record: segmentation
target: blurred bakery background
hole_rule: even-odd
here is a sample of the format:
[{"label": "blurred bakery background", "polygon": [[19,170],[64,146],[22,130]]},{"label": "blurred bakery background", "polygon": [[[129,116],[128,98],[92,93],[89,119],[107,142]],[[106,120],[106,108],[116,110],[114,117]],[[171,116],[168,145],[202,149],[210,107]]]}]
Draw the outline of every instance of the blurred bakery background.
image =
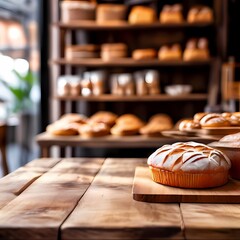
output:
[{"label": "blurred bakery background", "polygon": [[197,113],[210,113],[239,112],[240,86],[239,88],[240,34],[238,30],[240,2],[236,0],[100,0],[53,0],[49,1],[31,0],[0,0],[0,124],[1,176],[40,156],[132,157],[147,157],[157,145],[161,145],[175,140],[173,133],[182,119],[191,119]]}]

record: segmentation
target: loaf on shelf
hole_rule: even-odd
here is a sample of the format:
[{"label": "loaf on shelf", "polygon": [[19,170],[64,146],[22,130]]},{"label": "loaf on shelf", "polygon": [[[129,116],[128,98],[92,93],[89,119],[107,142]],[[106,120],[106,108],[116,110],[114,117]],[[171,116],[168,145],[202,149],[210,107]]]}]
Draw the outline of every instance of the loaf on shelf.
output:
[{"label": "loaf on shelf", "polygon": [[135,49],[132,53],[132,58],[135,60],[139,60],[152,59],[156,58],[157,54],[156,50],[151,48],[146,48],[148,49]]},{"label": "loaf on shelf", "polygon": [[126,22],[127,7],[126,5],[118,4],[98,4],[97,6],[96,15],[96,19],[97,23],[104,24],[111,24],[113,25],[121,23]]},{"label": "loaf on shelf", "polygon": [[183,54],[183,60],[186,61],[202,60],[206,60],[210,58],[210,55],[208,47],[208,40],[205,38],[202,38],[198,39],[191,39],[187,42],[186,47]]},{"label": "loaf on shelf", "polygon": [[195,6],[190,9],[187,16],[187,21],[190,23],[204,23],[213,22],[214,18],[213,17],[213,12],[211,8],[207,6]]},{"label": "loaf on shelf", "polygon": [[92,2],[82,1],[62,1],[61,5],[61,9],[62,17],[61,17],[63,22],[83,21],[94,21],[95,19],[96,4]]},{"label": "loaf on shelf", "polygon": [[155,10],[149,7],[143,6],[135,6],[131,9],[130,13],[128,17],[128,22],[131,24],[150,24],[155,22],[157,18],[157,16]]},{"label": "loaf on shelf", "polygon": [[159,19],[161,23],[165,24],[166,23],[182,23],[184,21],[182,11],[182,5],[180,4],[176,4],[172,5],[165,5],[160,13]]},{"label": "loaf on shelf", "polygon": [[128,53],[127,54],[128,49],[126,44],[124,43],[106,43],[101,45],[101,54],[100,52],[101,58],[105,61],[109,61],[113,59],[126,58]]},{"label": "loaf on shelf", "polygon": [[159,60],[164,61],[170,61],[181,60],[182,58],[182,53],[181,46],[178,44],[175,44],[171,45],[164,45],[159,49],[158,56]]},{"label": "loaf on shelf", "polygon": [[85,44],[81,45],[74,45],[66,46],[65,51],[65,55],[67,59],[72,60],[86,58],[98,58],[99,56],[99,46],[92,44]]}]

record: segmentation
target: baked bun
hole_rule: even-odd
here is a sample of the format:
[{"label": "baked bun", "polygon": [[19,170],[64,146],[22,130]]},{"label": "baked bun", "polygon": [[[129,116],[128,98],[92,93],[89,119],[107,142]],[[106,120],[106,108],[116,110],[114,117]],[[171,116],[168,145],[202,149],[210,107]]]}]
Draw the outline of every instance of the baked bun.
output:
[{"label": "baked bun", "polygon": [[184,143],[180,142],[170,145],[165,145],[158,149],[151,155],[149,157],[147,162],[151,172],[153,181],[166,185],[185,188],[205,188],[221,186],[227,183],[228,179],[228,172],[231,166],[231,163],[227,156],[220,151],[199,143],[193,142],[188,142]]},{"label": "baked bun", "polygon": [[88,120],[86,116],[81,114],[73,113],[69,113],[62,115],[60,119],[58,120],[62,122],[72,123],[76,123],[85,124],[87,121]]},{"label": "baked bun", "polygon": [[46,129],[46,132],[52,134],[50,135],[61,136],[67,136],[78,135],[78,128],[83,124],[75,123],[70,123],[62,121],[57,121],[53,123],[48,125]]},{"label": "baked bun", "polygon": [[208,114],[209,113],[202,112],[198,112],[200,113],[196,113],[193,118],[194,121],[196,122],[200,122],[200,121],[204,116]]},{"label": "baked bun", "polygon": [[194,120],[184,119],[186,120],[182,120],[179,125],[178,127],[180,131],[189,130],[197,129],[201,129],[201,126],[199,122],[195,122]]},{"label": "baked bun", "polygon": [[222,116],[230,122],[231,126],[240,126],[240,118],[232,113],[228,112],[225,112],[221,114]]},{"label": "baked bun", "polygon": [[220,114],[214,113],[208,113],[210,114],[205,115],[200,121],[201,126],[206,128],[211,127],[226,127],[231,125],[229,121]]},{"label": "baked bun", "polygon": [[136,116],[132,114],[125,114],[121,116],[116,120],[116,125],[113,126],[113,128],[111,128],[111,134],[119,136],[124,136],[135,135],[139,133],[140,128],[144,126],[145,124],[141,119]]},{"label": "baked bun", "polygon": [[187,42],[186,47],[183,54],[183,60],[186,61],[203,60],[209,59],[210,55],[208,47],[208,40],[205,38],[201,38],[199,39],[191,39]]},{"label": "baked bun", "polygon": [[110,127],[107,125],[103,123],[89,123],[82,125],[79,129],[79,134],[83,137],[88,137],[86,138],[93,137],[100,137],[105,136],[110,134]]},{"label": "baked bun", "polygon": [[157,57],[157,53],[155,49],[137,49],[133,51],[132,54],[132,58],[135,60],[153,59]]},{"label": "baked bun", "polygon": [[129,15],[128,20],[130,24],[150,24],[156,21],[157,18],[155,10],[149,7],[143,6],[134,6],[131,10]]},{"label": "baked bun", "polygon": [[173,125],[169,123],[151,123],[152,122],[148,123],[148,124],[144,126],[139,130],[140,134],[152,137],[157,137],[162,136],[162,134],[161,132],[165,130],[169,130],[172,129]]},{"label": "baked bun", "polygon": [[201,23],[212,22],[213,20],[213,13],[212,9],[206,6],[195,6],[197,7],[192,7],[189,11],[187,17],[187,21],[190,23]]},{"label": "baked bun", "polygon": [[164,124],[164,123],[173,125],[173,122],[170,116],[166,114],[162,113],[160,113],[153,115],[149,120],[150,123],[160,123]]},{"label": "baked bun", "polygon": [[172,5],[165,5],[162,10],[160,14],[159,19],[161,23],[181,23],[183,22],[182,5],[180,4],[176,4]]},{"label": "baked bun", "polygon": [[115,114],[111,112],[105,111],[100,111],[92,115],[89,119],[89,123],[103,123],[109,126],[110,127],[112,127],[115,123],[117,119],[118,116]]},{"label": "baked bun", "polygon": [[182,58],[182,53],[181,46],[178,44],[175,44],[171,45],[164,45],[159,49],[158,56],[159,60],[165,61],[174,60],[181,60]]}]

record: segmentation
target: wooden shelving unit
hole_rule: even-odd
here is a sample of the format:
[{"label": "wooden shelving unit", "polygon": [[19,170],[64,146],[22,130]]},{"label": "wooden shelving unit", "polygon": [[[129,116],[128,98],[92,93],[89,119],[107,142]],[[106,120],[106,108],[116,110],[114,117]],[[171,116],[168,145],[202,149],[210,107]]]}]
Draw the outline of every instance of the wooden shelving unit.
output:
[{"label": "wooden shelving unit", "polygon": [[[137,106],[129,109],[145,112],[155,110],[156,113],[174,110],[178,115],[178,119],[185,117],[181,115],[182,111],[197,109],[198,103],[204,105],[214,106],[217,101],[219,86],[221,60],[226,50],[226,28],[227,2],[224,0],[219,0],[203,1],[203,4],[208,4],[214,11],[214,22],[190,24],[186,22],[179,24],[164,24],[158,23],[133,25],[125,23],[115,25],[111,24],[99,24],[94,21],[82,21],[65,23],[61,22],[59,14],[56,10],[59,6],[60,0],[53,0],[51,3],[52,7],[51,42],[51,55],[49,60],[49,64],[51,71],[51,95],[52,111],[58,110],[52,119],[55,120],[62,114],[66,112],[79,112],[79,106],[85,103],[89,112],[99,110],[108,110],[112,111],[123,110],[125,106],[134,106],[130,104],[135,104]],[[58,96],[56,91],[58,75],[72,74],[76,74],[80,71],[96,70],[103,69],[107,71],[124,71],[128,72],[153,68],[162,74],[161,84],[170,84],[174,79],[178,83],[196,84],[197,87],[204,86],[205,91],[197,89],[190,94],[175,96],[170,96],[164,93],[164,86],[161,86],[161,94],[153,96],[115,96],[108,93],[98,96]],[[70,60],[65,58],[64,50],[66,45],[86,43],[100,44],[108,42],[127,42],[129,49],[129,56],[133,49],[156,46],[160,47],[164,43],[174,43],[175,39],[182,44],[183,50],[188,39],[194,37],[205,37],[209,38],[210,44],[211,59],[204,61],[193,61],[189,62],[181,61],[160,61],[157,59],[152,60],[136,61],[131,58],[118,59],[107,62],[99,58]],[[131,147],[135,148],[154,147],[176,140],[167,138],[145,138],[142,136],[137,136],[130,138],[115,138],[111,136],[105,138],[83,139],[80,137],[56,137],[43,133],[37,137],[37,141],[43,147],[46,143],[47,151],[50,146],[55,145],[62,147],[70,146],[97,147]],[[199,1],[185,0],[181,2],[188,9],[195,4],[199,4]],[[167,0],[162,1],[153,1],[158,10],[162,8],[164,4],[169,4]],[[142,109],[144,105],[147,105],[146,109]],[[79,39],[85,40],[79,43]],[[150,34],[154,34],[153,38]]]}]

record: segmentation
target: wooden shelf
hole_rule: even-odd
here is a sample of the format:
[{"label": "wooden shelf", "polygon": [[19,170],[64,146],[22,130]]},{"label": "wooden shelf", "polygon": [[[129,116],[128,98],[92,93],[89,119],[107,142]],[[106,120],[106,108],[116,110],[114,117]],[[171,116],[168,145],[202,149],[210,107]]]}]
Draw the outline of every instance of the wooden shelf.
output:
[{"label": "wooden shelf", "polygon": [[128,22],[124,23],[114,24],[108,23],[110,24],[101,24],[94,21],[72,21],[74,22],[65,23],[61,22],[55,23],[52,25],[63,29],[72,29],[93,30],[135,30],[140,29],[138,30],[145,29],[165,29],[186,28],[196,28],[209,27],[214,25],[214,23],[213,22],[207,23],[186,23],[188,22],[169,24],[162,24],[159,22],[154,23],[150,24],[129,24]]},{"label": "wooden shelf", "polygon": [[[175,138],[164,137],[149,137],[140,135],[136,136],[126,136],[122,137],[110,135],[109,136],[90,138],[84,138],[80,136],[53,136],[46,132],[36,135],[36,142],[43,148],[48,148],[52,146],[56,146],[65,147],[69,146],[74,147],[79,147],[112,148],[157,148],[164,144],[171,144],[177,141]],[[184,137],[176,139],[179,141],[199,141],[203,143],[209,143],[213,141],[213,139],[200,137]]]},{"label": "wooden shelf", "polygon": [[70,60],[63,58],[59,58],[61,59],[54,59],[50,61],[50,64],[68,65],[77,66],[98,67],[146,67],[163,66],[165,67],[170,66],[168,67],[174,66],[174,67],[178,66],[182,67],[201,66],[210,65],[213,61],[213,59],[194,61],[159,61],[158,59],[148,60],[141,60],[139,61],[131,59],[133,58],[128,58],[116,59],[109,61],[104,61],[100,58],[90,58],[82,59]]},{"label": "wooden shelf", "polygon": [[86,97],[82,96],[54,96],[55,99],[67,101],[91,101],[102,102],[100,101],[109,102],[136,102],[143,101],[141,102],[160,101],[182,101],[197,100],[195,101],[202,100],[207,100],[208,94],[203,94],[191,93],[193,94],[188,94],[176,96],[172,96],[165,94],[156,95],[138,96],[137,95],[131,96],[118,96],[110,94],[105,94],[98,96],[90,96]]}]

